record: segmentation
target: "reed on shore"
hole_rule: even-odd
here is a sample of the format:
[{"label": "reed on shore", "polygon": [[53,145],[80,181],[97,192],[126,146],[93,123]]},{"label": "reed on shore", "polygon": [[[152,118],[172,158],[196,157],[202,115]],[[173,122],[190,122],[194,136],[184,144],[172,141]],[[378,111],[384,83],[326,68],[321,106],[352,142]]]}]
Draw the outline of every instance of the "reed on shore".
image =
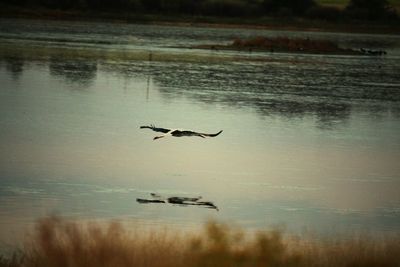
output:
[{"label": "reed on shore", "polygon": [[105,225],[90,223],[80,223],[55,217],[41,219],[37,224],[35,230],[26,246],[17,253],[10,257],[0,256],[0,267],[53,267],[108,266],[122,267],[127,266],[160,267],[199,266],[197,267],[217,266],[221,267],[228,266],[364,266],[400,266],[399,258],[400,252],[400,235],[382,238],[363,236],[343,237],[327,240],[299,237],[295,238],[285,235],[281,230],[261,231],[251,235],[233,227],[215,222],[210,222],[205,225],[203,232],[195,233],[185,233],[172,230],[159,230],[143,231],[139,229],[129,229],[116,222],[112,222]]}]

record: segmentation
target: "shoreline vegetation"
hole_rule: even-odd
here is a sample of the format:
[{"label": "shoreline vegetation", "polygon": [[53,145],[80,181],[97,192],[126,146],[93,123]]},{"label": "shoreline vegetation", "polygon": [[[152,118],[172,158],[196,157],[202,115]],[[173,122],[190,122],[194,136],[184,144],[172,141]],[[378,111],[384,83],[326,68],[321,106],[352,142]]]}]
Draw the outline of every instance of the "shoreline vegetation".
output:
[{"label": "shoreline vegetation", "polygon": [[250,234],[230,225],[213,222],[208,222],[201,231],[180,231],[163,228],[158,230],[150,229],[144,230],[139,227],[127,228],[117,222],[104,223],[100,224],[91,222],[84,223],[57,217],[47,217],[38,221],[34,231],[24,247],[10,256],[0,256],[0,267],[53,267],[114,266],[123,267],[127,266],[160,267],[187,267],[194,266],[199,267],[216,266],[220,267],[237,266],[249,267],[260,266],[294,266],[298,267],[307,266],[366,266],[399,266],[398,257],[400,250],[400,237],[397,233],[390,236],[381,237],[365,235],[341,236],[325,239],[314,236],[309,237],[305,236],[295,237],[286,234],[278,228],[271,230],[260,231]]},{"label": "shoreline vegetation", "polygon": [[[141,0],[119,0],[112,6],[106,1],[99,1],[105,6],[95,6],[91,9],[89,3],[97,1],[83,0],[60,1],[56,5],[50,0],[24,1],[20,0],[14,1],[7,0],[0,4],[0,18],[32,19],[49,20],[108,22],[117,23],[134,23],[164,25],[194,27],[239,28],[265,29],[276,30],[294,30],[317,31],[346,32],[393,34],[400,32],[400,19],[397,14],[400,9],[400,0],[352,0],[347,1],[331,0],[319,0],[315,2],[311,0],[300,0],[305,3],[305,7],[300,9],[295,5],[296,1],[280,1],[286,5],[280,6],[274,3],[280,3],[279,0],[250,1],[246,0],[204,0],[198,1],[172,0],[175,5],[161,6],[162,1],[150,0],[141,2]],[[364,8],[356,6],[352,8],[351,2],[373,2],[378,3]],[[73,2],[82,3],[87,2],[85,7],[74,6]],[[191,3],[194,7],[184,3]],[[196,6],[192,3],[201,3]],[[125,1],[127,6],[122,5]],[[66,3],[71,3],[69,7]]]}]

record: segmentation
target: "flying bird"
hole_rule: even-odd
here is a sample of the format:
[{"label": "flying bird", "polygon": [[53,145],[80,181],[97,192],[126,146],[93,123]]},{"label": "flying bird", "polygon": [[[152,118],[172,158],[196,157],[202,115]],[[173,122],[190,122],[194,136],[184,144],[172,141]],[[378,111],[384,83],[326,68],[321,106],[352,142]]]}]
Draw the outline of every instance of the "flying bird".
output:
[{"label": "flying bird", "polygon": [[149,125],[151,126],[140,126],[140,129],[150,129],[156,132],[160,132],[164,134],[156,136],[152,139],[154,140],[158,140],[157,139],[169,136],[179,137],[188,136],[196,136],[204,138],[209,137],[215,137],[222,133],[222,130],[217,133],[213,134],[204,133],[200,133],[189,130],[169,129],[156,127],[153,125]]}]

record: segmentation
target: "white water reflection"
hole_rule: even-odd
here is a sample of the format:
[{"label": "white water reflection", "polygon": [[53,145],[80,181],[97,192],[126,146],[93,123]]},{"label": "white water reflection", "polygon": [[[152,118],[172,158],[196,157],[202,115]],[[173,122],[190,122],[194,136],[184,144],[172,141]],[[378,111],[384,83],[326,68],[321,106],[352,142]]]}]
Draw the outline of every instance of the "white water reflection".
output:
[{"label": "white water reflection", "polygon": [[[234,222],[249,228],[258,228],[279,223],[286,224],[293,232],[305,228],[326,233],[364,229],[378,232],[399,231],[400,185],[400,118],[399,61],[395,53],[382,58],[308,55],[223,53],[169,48],[170,43],[186,45],[202,35],[206,41],[222,41],[232,34],[231,30],[195,29],[162,27],[168,35],[154,26],[137,26],[145,35],[130,36],[147,44],[155,38],[151,61],[145,49],[121,51],[120,43],[111,40],[119,34],[127,39],[126,27],[133,29],[135,25],[89,24],[93,35],[85,35],[92,47],[82,46],[82,36],[71,32],[63,23],[47,26],[35,21],[34,30],[24,29],[25,35],[3,30],[11,21],[0,22],[5,45],[0,60],[0,187],[0,239],[9,243],[11,224],[16,231],[31,224],[39,217],[53,213],[84,218],[116,218],[185,226],[201,223],[210,218]],[[137,204],[136,197],[147,198],[152,191],[164,195],[201,196],[214,202],[221,211],[187,207]],[[219,136],[211,139],[193,138],[169,138],[153,141],[154,133],[138,127],[149,124],[170,128],[178,127],[207,132],[225,131]],[[356,37],[357,42],[381,40],[379,36]],[[49,37],[62,34],[63,41],[43,39],[47,30]],[[31,49],[26,43],[42,43],[42,48]],[[75,24],[75,29],[87,29],[87,24]],[[398,38],[390,37],[390,44],[398,44]],[[241,35],[251,35],[251,31],[241,30]],[[224,38],[216,38],[217,33],[224,33]],[[97,43],[98,38],[111,41]],[[24,26],[16,22],[16,28]]]}]

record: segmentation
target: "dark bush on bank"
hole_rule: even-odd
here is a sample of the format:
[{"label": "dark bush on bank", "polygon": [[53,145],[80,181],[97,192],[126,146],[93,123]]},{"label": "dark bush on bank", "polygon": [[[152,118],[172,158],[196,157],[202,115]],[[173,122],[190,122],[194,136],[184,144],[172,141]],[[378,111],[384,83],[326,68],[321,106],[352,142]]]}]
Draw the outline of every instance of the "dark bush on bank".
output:
[{"label": "dark bush on bank", "polygon": [[395,9],[391,6],[387,0],[351,0],[344,11],[344,15],[349,19],[370,20],[392,20],[398,18]]},{"label": "dark bush on bank", "polygon": [[340,9],[336,7],[324,6],[314,6],[307,10],[305,14],[306,17],[313,19],[325,20],[330,21],[337,21],[341,19],[342,17],[342,13]]},{"label": "dark bush on bank", "polygon": [[317,5],[316,4],[313,0],[264,0],[262,4],[265,12],[272,15],[276,14],[281,15],[290,15],[301,16],[305,14],[309,9]]}]

